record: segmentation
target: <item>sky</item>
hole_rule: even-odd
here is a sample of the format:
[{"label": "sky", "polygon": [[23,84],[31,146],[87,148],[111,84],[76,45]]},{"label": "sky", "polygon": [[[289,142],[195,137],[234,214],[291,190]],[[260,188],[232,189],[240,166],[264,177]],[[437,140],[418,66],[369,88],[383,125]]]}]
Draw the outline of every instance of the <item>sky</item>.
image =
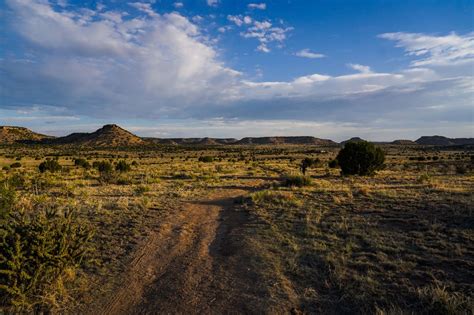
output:
[{"label": "sky", "polygon": [[60,136],[73,132],[90,132],[107,123],[115,123],[141,136],[164,137],[205,137],[288,136],[308,135],[340,141],[355,136],[375,141],[410,139],[437,134],[452,137],[474,137],[474,1],[418,0],[294,0],[268,1],[222,0],[143,1],[0,0],[0,125],[24,126],[43,133]]}]

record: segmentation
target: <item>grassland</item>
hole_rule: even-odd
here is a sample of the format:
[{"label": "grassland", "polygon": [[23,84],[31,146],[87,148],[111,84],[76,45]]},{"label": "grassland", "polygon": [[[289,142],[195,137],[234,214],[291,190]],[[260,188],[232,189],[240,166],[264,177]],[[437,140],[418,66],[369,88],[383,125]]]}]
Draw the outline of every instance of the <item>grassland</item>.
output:
[{"label": "grassland", "polygon": [[[162,311],[217,313],[233,311],[252,313],[362,313],[392,314],[415,313],[438,314],[472,314],[474,283],[474,177],[471,151],[413,146],[384,146],[387,156],[385,169],[370,177],[342,176],[337,168],[328,168],[327,163],[337,155],[338,148],[305,146],[218,146],[212,147],[158,146],[152,149],[78,150],[72,147],[15,145],[0,147],[0,180],[14,186],[17,195],[13,211],[32,212],[42,208],[73,211],[78,222],[94,231],[87,260],[65,270],[36,297],[18,309],[33,312],[36,304],[58,313],[92,313],[98,309],[113,313],[148,312],[153,309]],[[105,181],[96,169],[74,166],[74,159],[80,157],[90,162],[124,160],[133,166],[130,172],[115,172]],[[299,162],[306,157],[318,158],[323,162],[307,171],[311,183],[303,187],[286,187],[281,180],[285,175],[299,174]],[[140,296],[123,293],[135,305],[116,305],[111,296],[127,284]],[[61,172],[38,172],[38,165],[47,158],[56,159],[62,167]]]}]

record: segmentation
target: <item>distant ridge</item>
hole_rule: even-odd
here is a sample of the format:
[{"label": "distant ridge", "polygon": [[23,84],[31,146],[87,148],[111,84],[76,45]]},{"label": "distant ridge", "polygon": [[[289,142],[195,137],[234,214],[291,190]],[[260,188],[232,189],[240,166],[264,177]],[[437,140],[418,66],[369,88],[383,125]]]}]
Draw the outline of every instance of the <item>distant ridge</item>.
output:
[{"label": "distant ridge", "polygon": [[398,139],[400,140],[395,140],[391,142],[390,143],[390,144],[397,145],[416,145],[417,143],[415,141],[403,139]]},{"label": "distant ridge", "polygon": [[437,135],[433,136],[423,136],[418,139],[415,141],[417,144],[424,145],[437,145],[441,146],[456,145],[473,145],[474,143],[474,138],[449,138],[442,136]]},{"label": "distant ridge", "polygon": [[36,141],[40,141],[44,139],[50,139],[54,137],[36,133],[24,127],[10,126],[0,126],[0,144],[7,144],[22,143]]},{"label": "distant ridge", "polygon": [[275,137],[246,137],[236,142],[235,144],[242,144],[249,145],[254,144],[258,145],[283,144],[316,145],[337,145],[337,143],[331,140],[326,139],[322,139],[310,136],[279,136]]},{"label": "distant ridge", "polygon": [[[16,143],[31,144],[44,144],[73,145],[95,147],[127,147],[151,145],[155,144],[164,145],[186,145],[211,146],[234,145],[304,145],[327,146],[336,146],[343,145],[349,142],[366,141],[359,137],[353,137],[340,143],[340,144],[328,139],[323,139],[311,136],[285,136],[263,137],[246,137],[239,140],[234,138],[212,138],[208,137],[198,138],[165,138],[139,137],[115,124],[108,124],[93,132],[89,133],[74,133],[61,137],[54,137],[36,133],[24,127],[8,126],[0,126],[0,144],[12,144]],[[436,136],[423,136],[415,141],[401,139],[388,142],[373,142],[379,145],[429,145],[442,146],[465,145],[474,145],[474,138],[449,138],[442,136],[434,135]]]}]

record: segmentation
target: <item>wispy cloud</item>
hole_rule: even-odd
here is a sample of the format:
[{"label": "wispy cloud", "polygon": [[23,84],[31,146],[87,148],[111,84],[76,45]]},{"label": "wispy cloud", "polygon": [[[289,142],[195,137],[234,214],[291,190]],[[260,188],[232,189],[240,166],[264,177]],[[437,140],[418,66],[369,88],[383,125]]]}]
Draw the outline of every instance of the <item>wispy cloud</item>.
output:
[{"label": "wispy cloud", "polygon": [[295,56],[313,59],[322,58],[327,57],[323,54],[319,53],[311,52],[310,49],[303,49],[295,53]]},{"label": "wispy cloud", "polygon": [[408,33],[399,32],[395,33],[388,33],[380,34],[379,37],[385,39],[392,40],[397,42],[396,46],[402,48],[411,56],[420,57],[412,62],[412,66],[441,65],[446,65],[470,63],[474,61],[474,33],[470,33],[465,35],[458,35],[455,33],[443,36],[436,36],[417,33]]},{"label": "wispy cloud", "polygon": [[249,9],[256,9],[265,10],[266,8],[266,3],[250,3],[247,5]]}]

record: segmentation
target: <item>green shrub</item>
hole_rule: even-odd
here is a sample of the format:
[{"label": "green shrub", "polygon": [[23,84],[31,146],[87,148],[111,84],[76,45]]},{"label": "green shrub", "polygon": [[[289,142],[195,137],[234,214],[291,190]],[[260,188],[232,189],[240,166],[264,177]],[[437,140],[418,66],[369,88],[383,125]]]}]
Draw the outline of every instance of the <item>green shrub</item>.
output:
[{"label": "green shrub", "polygon": [[94,168],[95,168],[101,173],[111,173],[113,170],[113,168],[111,163],[107,161],[101,161],[99,162],[97,161],[93,163]]},{"label": "green shrub", "polygon": [[113,168],[111,163],[107,161],[102,161],[98,162],[94,162],[93,165],[99,172],[99,181],[102,183],[108,183],[112,182],[115,178],[115,175],[113,171]]},{"label": "green shrub", "polygon": [[22,166],[21,163],[17,162],[15,162],[11,164],[10,167],[11,168],[20,168]]},{"label": "green shrub", "polygon": [[70,211],[60,215],[57,211],[40,209],[29,214],[23,213],[10,214],[8,218],[0,226],[0,305],[14,313],[32,312],[37,313],[47,313],[48,305],[44,297],[67,268],[76,268],[84,261],[91,250],[90,243],[92,232],[83,224],[79,223]]},{"label": "green shrub", "polygon": [[60,164],[59,164],[57,160],[49,160],[42,162],[39,166],[39,170],[42,174],[43,173],[47,171],[54,172],[60,171],[62,168]]},{"label": "green shrub", "polygon": [[74,160],[74,165],[76,166],[83,167],[85,169],[89,169],[91,167],[90,163],[86,160],[82,158],[77,158],[75,159]]},{"label": "green shrub", "polygon": [[317,159],[308,158],[304,158],[301,163],[300,165],[300,169],[303,175],[307,174],[306,173],[307,168],[309,168],[315,166],[320,163],[320,160],[316,158]]},{"label": "green shrub", "polygon": [[339,164],[337,159],[332,159],[334,160],[330,160],[328,163],[328,167],[331,168],[336,168],[340,165]]},{"label": "green shrub", "polygon": [[209,163],[214,161],[214,158],[211,156],[202,156],[200,157],[199,157],[198,161],[200,162],[204,162]]},{"label": "green shrub", "polygon": [[16,193],[14,189],[6,182],[0,184],[0,222],[7,217],[7,216],[11,211],[16,201]]},{"label": "green shrub", "polygon": [[295,175],[287,175],[282,178],[282,185],[286,187],[301,187],[311,185],[311,178],[307,176]]},{"label": "green shrub", "polygon": [[127,172],[131,170],[131,166],[125,161],[124,160],[120,160],[115,166],[115,170],[121,172]]},{"label": "green shrub", "polygon": [[135,186],[134,193],[135,195],[140,196],[149,191],[150,191],[150,187],[145,185],[140,185],[136,187]]},{"label": "green shrub", "polygon": [[338,154],[337,159],[344,175],[370,175],[375,173],[375,171],[381,169],[383,166],[385,158],[385,154],[380,148],[369,142],[363,141],[358,142],[352,142],[346,143],[344,147]]}]

